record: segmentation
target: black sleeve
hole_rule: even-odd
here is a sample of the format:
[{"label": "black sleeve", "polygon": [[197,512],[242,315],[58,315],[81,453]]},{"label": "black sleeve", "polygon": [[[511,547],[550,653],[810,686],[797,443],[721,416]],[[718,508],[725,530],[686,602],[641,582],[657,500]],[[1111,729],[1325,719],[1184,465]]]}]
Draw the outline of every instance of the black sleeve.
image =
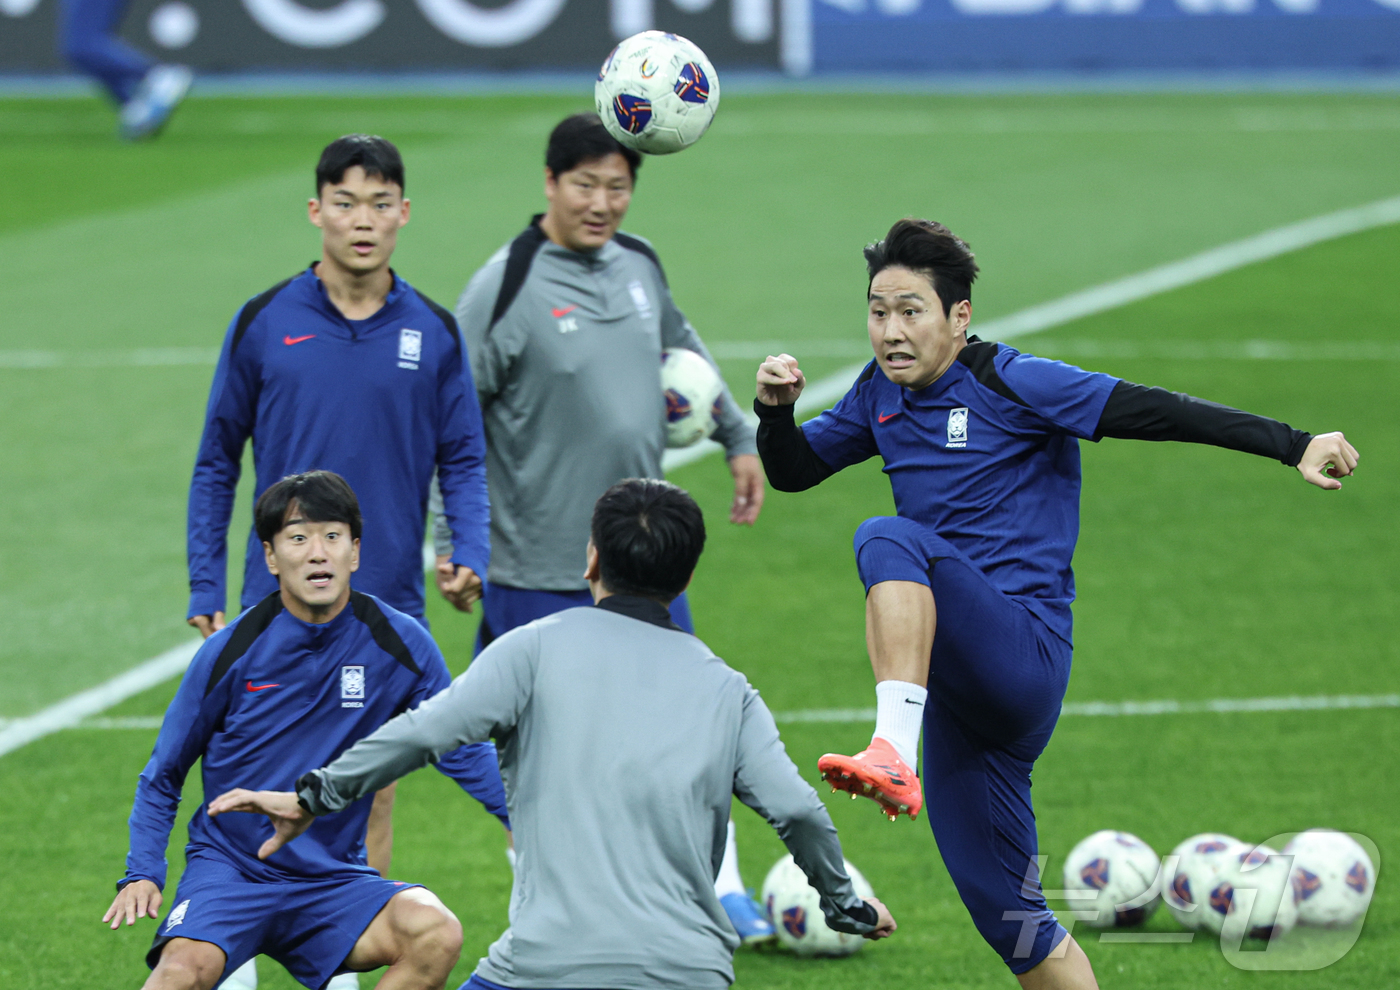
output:
[{"label": "black sleeve", "polygon": [[1281,422],[1183,394],[1120,380],[1113,390],[1105,406],[1093,439],[1106,437],[1155,441],[1177,441],[1208,444],[1276,459],[1289,466],[1296,466],[1313,436]]},{"label": "black sleeve", "polygon": [[797,492],[811,488],[836,473],[811,447],[800,427],[795,423],[793,405],[769,406],[755,399],[754,408],[760,420],[757,432],[757,447],[769,483],[778,491]]}]

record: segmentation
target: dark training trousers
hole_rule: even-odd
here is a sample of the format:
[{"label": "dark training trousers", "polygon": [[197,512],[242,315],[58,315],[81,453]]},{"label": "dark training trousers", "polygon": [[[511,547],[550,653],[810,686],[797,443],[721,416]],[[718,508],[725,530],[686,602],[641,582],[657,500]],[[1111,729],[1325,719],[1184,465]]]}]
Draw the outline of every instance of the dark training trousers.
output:
[{"label": "dark training trousers", "polygon": [[916,522],[898,517],[876,517],[861,524],[855,536],[858,569],[866,589],[889,579],[916,582],[931,587],[937,612],[923,728],[924,762],[921,772],[928,818],[945,864],[980,933],[1016,975],[1025,973],[1045,959],[1067,934],[1044,902],[1036,860],[1038,845],[1030,792],[1032,766],[1051,736],[1068,682],[1072,650],[1023,607],[993,587],[951,544]]},{"label": "dark training trousers", "polygon": [[149,58],[119,39],[117,33],[130,0],[62,0],[60,46],[62,55],[77,68],[101,82],[119,104],[125,104],[134,94],[138,85],[155,63]]}]

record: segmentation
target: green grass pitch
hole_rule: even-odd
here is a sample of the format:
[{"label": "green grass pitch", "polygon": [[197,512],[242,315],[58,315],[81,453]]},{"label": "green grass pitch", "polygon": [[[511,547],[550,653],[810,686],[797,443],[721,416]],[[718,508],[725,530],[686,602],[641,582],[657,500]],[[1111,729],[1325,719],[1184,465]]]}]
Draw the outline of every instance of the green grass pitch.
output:
[{"label": "green grass pitch", "polygon": [[[239,303],[314,258],[319,242],[303,217],[315,156],[326,140],[353,129],[385,133],[404,148],[413,213],[395,268],[447,305],[471,272],[541,207],[541,146],[552,122],[589,102],[581,98],[195,99],[156,144],[117,146],[109,112],[97,102],[0,100],[0,167],[11,181],[0,223],[0,451],[1,718],[21,717],[111,676],[185,639],[184,502],[211,366],[121,367],[137,348],[214,348]],[[656,242],[679,302],[710,344],[791,349],[815,379],[855,360],[864,339],[860,247],[906,213],[941,218],[975,245],[983,268],[974,323],[1294,220],[1396,194],[1400,106],[1393,96],[1297,95],[896,97],[731,96],[705,142],[683,155],[646,162],[627,227]],[[1398,227],[1350,236],[1015,342],[1017,347],[1261,412],[1317,432],[1343,428],[1364,457],[1342,494],[1317,492],[1281,465],[1207,448],[1108,441],[1085,446],[1073,701],[1395,693],[1400,562],[1393,522],[1400,487]],[[1223,830],[1254,840],[1319,824],[1368,834],[1388,856],[1400,839],[1396,710],[1066,717],[1036,769],[1034,795],[1052,882],[1070,845],[1099,827],[1130,829],[1163,852],[1194,831]],[[862,518],[891,511],[887,484],[871,462],[800,495],[773,494],[752,531],[728,526],[725,468],[713,459],[675,473],[705,507],[712,533],[692,594],[699,633],[780,711],[873,705],[850,536]],[[133,784],[155,736],[152,731],[73,729],[1,757],[0,987],[137,987],[153,923],[113,934],[98,922],[121,870]],[[740,988],[1014,985],[959,905],[925,823],[886,824],[871,803],[831,803],[846,849],[902,923],[897,936],[838,962],[741,951],[735,964]],[[430,885],[459,915],[467,932],[459,982],[504,926],[509,877],[498,825],[431,770],[404,781],[396,814],[395,875]],[[1080,929],[1103,986],[1378,987],[1400,983],[1400,900],[1383,878],[1359,943],[1324,973],[1247,973],[1232,968],[1209,939],[1186,945],[1108,945]],[[812,780],[819,753],[864,745],[868,723],[785,726],[788,750]],[[1254,340],[1337,349],[1337,357],[1306,360],[1201,359],[1201,348]],[[782,850],[764,823],[740,807],[741,866],[753,885]],[[455,670],[466,666],[474,623],[431,600],[433,628]],[[111,715],[160,715],[174,688],[168,684],[121,704]],[[753,359],[721,362],[736,395],[751,395]],[[287,974],[261,960],[263,987],[290,990]],[[35,350],[59,355],[56,368],[15,367]],[[182,864],[183,816],[171,840],[172,885]],[[1355,360],[1356,342],[1380,344],[1392,359]],[[1115,358],[1077,358],[1093,343],[1112,343]],[[183,815],[200,800],[193,778]],[[1163,912],[1147,928],[1173,930]]]}]

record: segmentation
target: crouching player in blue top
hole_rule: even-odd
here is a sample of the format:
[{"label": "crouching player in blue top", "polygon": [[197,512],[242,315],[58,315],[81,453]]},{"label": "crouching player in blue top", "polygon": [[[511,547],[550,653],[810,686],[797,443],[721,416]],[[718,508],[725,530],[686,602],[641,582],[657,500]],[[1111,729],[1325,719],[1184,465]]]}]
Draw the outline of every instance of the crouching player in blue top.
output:
[{"label": "crouching player in blue top", "polygon": [[[264,492],[255,505],[255,526],[279,589],[206,640],[191,664],[165,717],[152,757],[140,777],[132,814],[126,872],[104,922],[133,924],[138,917],[157,917],[166,875],[165,851],[188,770],[201,757],[204,795],[217,795],[252,779],[271,789],[289,790],[300,775],[323,765],[390,720],[449,686],[450,677],[439,649],[419,621],[349,587],[359,563],[361,518],[357,497],[343,478],[330,472],[314,471],[282,479]],[[240,815],[216,818],[197,812],[190,819],[185,873],[146,960],[154,971],[146,988],[209,990],[258,953],[272,956],[306,987],[320,988],[337,973],[388,967],[379,988],[441,988],[458,958],[462,932],[455,916],[425,888],[381,878],[366,862],[365,840],[372,795],[316,822],[310,840],[262,862],[256,852],[272,831],[263,819]],[[491,748],[474,744],[453,750],[436,765],[507,824],[504,793]]]},{"label": "crouching player in blue top", "polygon": [[1072,552],[1078,535],[1079,439],[1110,437],[1207,443],[1278,459],[1322,489],[1338,489],[1359,455],[1340,432],[1313,436],[1281,423],[1176,393],[1129,383],[969,337],[970,289],[978,270],[968,246],[938,223],[908,219],[895,223],[884,240],[868,247],[868,330],[875,357],[837,406],[798,428],[792,406],[806,383],[794,357],[768,357],[757,372],[758,447],[770,482],[782,492],[808,489],[843,468],[879,455],[891,482],[898,515],[869,519],[856,530],[855,553],[866,591],[867,642],[877,683],[877,726],[870,748],[854,757],[827,754],[818,765],[832,786],[877,799],[890,817],[918,814],[923,800],[914,769],[921,722],[929,817],[941,855],[980,932],[1026,987],[1095,987],[1090,961],[1048,909],[1040,890],[1029,776],[1055,725],[1069,676],[1071,653]]}]

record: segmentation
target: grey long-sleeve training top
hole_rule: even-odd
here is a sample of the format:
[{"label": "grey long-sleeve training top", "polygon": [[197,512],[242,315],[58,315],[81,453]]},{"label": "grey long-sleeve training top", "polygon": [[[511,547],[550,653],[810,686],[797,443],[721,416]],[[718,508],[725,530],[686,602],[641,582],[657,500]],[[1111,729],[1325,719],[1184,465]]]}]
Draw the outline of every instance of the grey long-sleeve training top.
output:
[{"label": "grey long-sleeve training top", "polygon": [[331,813],[464,743],[496,738],[517,856],[508,927],[476,970],[489,981],[511,988],[724,988],[733,982],[732,954],[739,941],[714,892],[733,795],[768,819],[823,897],[823,909],[832,926],[860,935],[872,931],[874,912],[858,898],[844,869],[841,847],[823,802],[787,756],[771,714],[755,689],[697,639],[673,627],[663,605],[647,599],[618,596],[532,622],[499,638],[446,690],[357,743],[328,767],[303,776],[297,785],[303,802],[316,814]]},{"label": "grey long-sleeve training top", "polygon": [[[487,478],[491,508],[491,581],[512,587],[561,591],[584,589],[584,555],[594,503],[613,483],[628,477],[661,478],[665,443],[665,401],[660,385],[660,355],[663,348],[687,348],[713,361],[694,328],[678,308],[647,241],[624,234],[593,253],[574,252],[544,239],[513,302],[493,327],[491,319],[504,278],[510,245],[502,248],[470,279],[455,310],[465,339],[482,412],[487,444]],[[729,455],[756,453],[755,430],[726,388],[715,435]],[[451,534],[436,516],[435,539],[438,554],[451,553]]]}]

